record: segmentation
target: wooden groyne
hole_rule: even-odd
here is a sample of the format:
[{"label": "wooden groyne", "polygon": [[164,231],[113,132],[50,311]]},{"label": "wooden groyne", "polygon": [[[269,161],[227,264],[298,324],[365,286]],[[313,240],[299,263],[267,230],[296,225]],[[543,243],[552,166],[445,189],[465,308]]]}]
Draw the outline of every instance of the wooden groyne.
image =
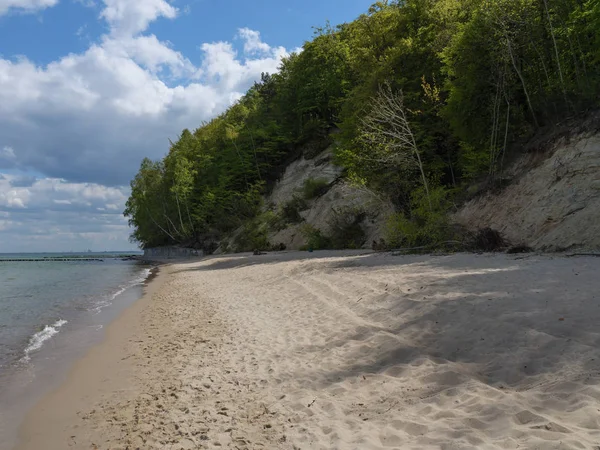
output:
[{"label": "wooden groyne", "polygon": [[105,259],[89,258],[34,258],[28,259],[30,258],[16,259],[1,259],[0,257],[0,262],[79,262],[103,262]]},{"label": "wooden groyne", "polygon": [[142,261],[141,255],[126,255],[122,256],[107,256],[106,258],[90,257],[46,257],[38,258],[40,257],[28,258],[0,258],[0,263],[5,262],[103,262],[106,260],[138,261]]}]

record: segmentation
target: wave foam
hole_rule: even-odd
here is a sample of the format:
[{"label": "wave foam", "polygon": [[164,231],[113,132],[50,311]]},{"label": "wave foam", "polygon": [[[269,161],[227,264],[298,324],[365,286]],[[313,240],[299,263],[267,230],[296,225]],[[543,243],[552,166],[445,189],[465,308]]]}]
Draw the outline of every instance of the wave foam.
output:
[{"label": "wave foam", "polygon": [[110,296],[110,299],[98,302],[91,310],[96,314],[100,313],[102,309],[103,309],[113,304],[112,303],[116,298],[127,290],[135,286],[143,284],[151,274],[152,269],[147,268],[142,271],[140,276],[132,280],[129,283],[122,286]]},{"label": "wave foam", "polygon": [[23,359],[25,361],[29,361],[30,357],[30,353],[38,350],[42,347],[44,343],[58,333],[61,327],[68,323],[67,321],[61,319],[56,322],[52,325],[46,325],[44,329],[32,335],[29,341],[29,344],[24,351],[25,355]]}]

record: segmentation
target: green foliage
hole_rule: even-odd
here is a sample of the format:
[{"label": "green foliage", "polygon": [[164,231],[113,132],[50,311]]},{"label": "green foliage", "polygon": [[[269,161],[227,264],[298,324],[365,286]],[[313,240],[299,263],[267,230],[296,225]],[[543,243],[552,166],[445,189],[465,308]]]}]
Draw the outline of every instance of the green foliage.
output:
[{"label": "green foliage", "polygon": [[448,212],[450,205],[448,198],[448,193],[442,186],[430,189],[430,195],[432,207],[430,208],[424,189],[420,188],[414,191],[412,198],[412,205],[409,213],[396,213],[389,218],[386,224],[385,240],[391,248],[409,248],[442,245],[444,241],[452,239],[452,232],[448,220]]},{"label": "green foliage", "polygon": [[[431,189],[432,207],[423,202],[423,180],[437,179],[439,188],[460,189],[473,180],[495,180],[504,167],[505,155],[543,128],[599,106],[600,90],[600,0],[395,0],[377,2],[353,22],[318,29],[313,39],[303,45],[303,51],[283,59],[278,73],[264,75],[239,101],[222,114],[193,131],[185,129],[161,161],[144,160],[131,183],[131,194],[124,213],[133,229],[131,239],[144,247],[176,244],[203,245],[253,222],[261,214],[261,196],[275,185],[288,164],[300,155],[312,158],[333,144],[331,130],[335,129],[335,158],[348,176],[391,199],[400,213],[390,220],[389,233],[396,245],[415,245],[444,239],[445,207],[438,204],[436,189]],[[402,105],[420,162],[386,161],[376,143],[365,145],[363,121],[381,86],[388,86],[390,95],[402,94]],[[267,221],[272,229],[301,221],[302,199],[295,198]],[[245,231],[245,241],[266,244],[259,232],[251,227]],[[354,246],[358,239],[332,239],[328,246]],[[319,249],[327,239],[313,230],[309,233]],[[315,184],[306,188],[309,199],[318,196],[321,188]],[[384,144],[398,146],[397,136]]]},{"label": "green foliage", "polygon": [[304,224],[301,229],[301,232],[306,239],[307,243],[304,249],[321,250],[328,249],[332,248],[331,240],[320,231],[320,230],[309,224]]},{"label": "green foliage", "polygon": [[329,238],[331,248],[336,249],[354,249],[361,248],[365,242],[366,238],[365,232],[361,225],[367,215],[361,208],[351,207],[346,208],[338,209],[334,210],[333,218],[328,223],[330,229]]},{"label": "green foliage", "polygon": [[351,249],[361,248],[365,242],[366,236],[361,224],[366,217],[363,209],[352,207],[343,208],[334,211],[334,216],[328,221],[329,233],[325,234],[320,230],[309,224],[304,224],[301,228],[301,232],[307,241],[305,249],[321,250],[326,249]]},{"label": "green foliage", "polygon": [[241,230],[235,237],[233,241],[234,252],[247,252],[257,250],[263,251],[272,249],[268,238],[268,230],[266,224],[259,218],[255,218],[255,219],[247,221],[243,226]]},{"label": "green foliage", "polygon": [[285,221],[293,224],[302,222],[304,220],[300,214],[300,212],[305,210],[309,207],[304,199],[296,195],[294,195],[291,200],[284,204],[281,209],[281,214]]},{"label": "green foliage", "polygon": [[320,178],[316,179],[312,178],[309,178],[304,181],[302,191],[305,200],[310,200],[314,199],[323,195],[328,191],[330,187],[330,183],[325,179]]},{"label": "green foliage", "polygon": [[286,228],[288,224],[287,220],[283,216],[280,212],[276,212],[272,210],[268,210],[262,214],[262,218],[268,227],[270,231],[277,232],[282,230]]}]

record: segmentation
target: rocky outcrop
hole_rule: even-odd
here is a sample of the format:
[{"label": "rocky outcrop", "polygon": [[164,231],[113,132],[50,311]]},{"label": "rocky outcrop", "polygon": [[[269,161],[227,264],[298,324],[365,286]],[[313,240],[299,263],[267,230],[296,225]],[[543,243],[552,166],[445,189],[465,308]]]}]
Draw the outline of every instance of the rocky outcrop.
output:
[{"label": "rocky outcrop", "polygon": [[329,149],[312,159],[301,158],[288,166],[284,174],[265,201],[275,209],[280,209],[295,196],[302,196],[303,187],[306,180],[322,180],[330,185],[328,189],[324,194],[312,200],[307,201],[307,209],[300,212],[303,222],[295,225],[291,225],[280,231],[270,233],[269,238],[270,242],[276,245],[282,243],[289,249],[298,249],[306,244],[306,238],[302,230],[307,224],[327,235],[331,233],[331,226],[338,214],[359,214],[363,217],[360,224],[365,236],[363,247],[370,248],[373,241],[379,241],[383,236],[385,221],[389,215],[393,213],[393,205],[387,201],[381,199],[370,191],[351,185],[342,178],[343,169],[332,162],[332,151]]}]

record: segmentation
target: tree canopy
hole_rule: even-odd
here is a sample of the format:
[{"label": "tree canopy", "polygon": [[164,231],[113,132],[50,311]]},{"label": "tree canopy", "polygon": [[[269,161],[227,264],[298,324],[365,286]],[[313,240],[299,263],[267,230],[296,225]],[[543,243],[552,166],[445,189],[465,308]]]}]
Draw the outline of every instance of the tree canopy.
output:
[{"label": "tree canopy", "polygon": [[[278,73],[266,74],[241,99],[220,116],[192,131],[184,130],[161,162],[145,159],[131,184],[131,194],[124,213],[133,229],[132,239],[144,247],[173,244],[200,245],[208,239],[217,239],[255,217],[260,210],[262,195],[271,188],[290,161],[302,154],[315,154],[334,144],[338,163],[345,167],[347,175],[387,195],[401,211],[414,207],[415,193],[425,186],[459,189],[471,180],[484,176],[493,178],[502,170],[506,153],[545,127],[598,106],[600,86],[600,0],[399,0],[377,2],[351,23],[317,29],[314,38],[304,44],[301,52],[283,59]],[[373,117],[371,107],[382,87],[402,99],[403,114],[414,138],[419,163],[399,167],[378,156],[377,143],[365,138],[365,117]],[[340,129],[333,141],[331,129]]]}]

